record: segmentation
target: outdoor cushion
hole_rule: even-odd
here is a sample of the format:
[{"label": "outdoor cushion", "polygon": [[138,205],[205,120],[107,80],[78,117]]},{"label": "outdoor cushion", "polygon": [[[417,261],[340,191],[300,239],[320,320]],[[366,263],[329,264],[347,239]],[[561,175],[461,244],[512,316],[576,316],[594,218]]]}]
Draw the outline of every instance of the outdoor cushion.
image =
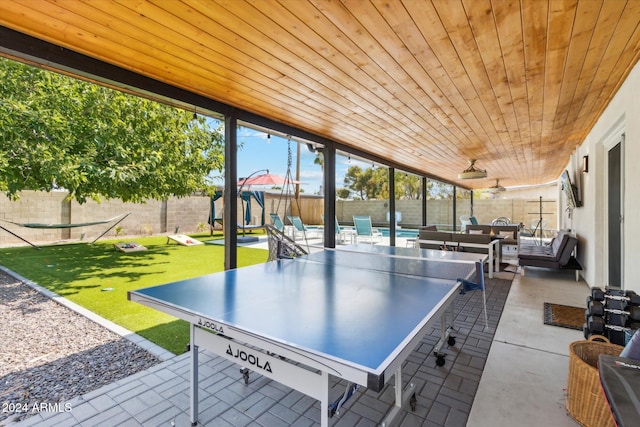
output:
[{"label": "outdoor cushion", "polygon": [[468,225],[466,228],[467,233],[469,233],[473,230],[481,230],[483,234],[490,234],[491,232],[491,225]]},{"label": "outdoor cushion", "polygon": [[560,266],[564,266],[568,263],[572,256],[572,253],[578,242],[577,238],[568,235],[567,241],[558,259]]},{"label": "outdoor cushion", "polygon": [[483,234],[483,231],[481,230],[468,230],[468,234]]},{"label": "outdoor cushion", "polygon": [[493,237],[488,234],[453,234],[454,241],[467,243],[486,244],[490,243]]}]

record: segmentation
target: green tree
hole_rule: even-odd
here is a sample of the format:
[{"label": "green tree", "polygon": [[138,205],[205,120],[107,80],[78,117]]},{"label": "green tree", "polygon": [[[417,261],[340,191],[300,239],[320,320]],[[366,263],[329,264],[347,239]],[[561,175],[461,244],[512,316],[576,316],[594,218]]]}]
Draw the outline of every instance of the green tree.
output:
[{"label": "green tree", "polygon": [[219,129],[210,129],[204,116],[192,121],[192,113],[13,61],[0,58],[0,190],[6,192],[9,197],[16,198],[22,189],[49,191],[55,188],[67,189],[72,197],[82,204],[86,199],[115,198],[133,202],[185,195],[208,188],[211,172],[223,170],[223,136]]},{"label": "green tree", "polygon": [[450,184],[444,183],[440,181],[429,179],[427,184],[428,190],[427,189],[428,199],[453,199],[453,186]]},{"label": "green tree", "polygon": [[415,175],[411,175],[400,172],[395,172],[395,196],[397,200],[417,200],[421,198],[422,188],[421,178]]},{"label": "green tree", "polygon": [[344,188],[344,187],[336,190],[336,195],[341,199],[347,199],[350,197],[351,193],[351,192],[348,188]]},{"label": "green tree", "polygon": [[344,183],[347,188],[357,195],[356,197],[362,200],[375,199],[378,191],[378,187],[375,181],[372,169],[368,168],[364,170],[357,165],[354,165],[349,168],[346,173],[344,179]]}]

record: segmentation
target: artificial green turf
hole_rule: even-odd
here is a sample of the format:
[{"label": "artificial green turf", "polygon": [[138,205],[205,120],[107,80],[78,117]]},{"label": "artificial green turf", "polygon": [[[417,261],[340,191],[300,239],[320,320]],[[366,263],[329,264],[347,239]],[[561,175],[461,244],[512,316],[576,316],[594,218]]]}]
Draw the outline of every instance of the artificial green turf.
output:
[{"label": "artificial green turf", "polygon": [[[111,321],[139,334],[175,354],[183,353],[189,340],[189,329],[187,323],[155,310],[127,300],[128,291],[223,271],[224,267],[224,247],[220,245],[181,246],[172,241],[167,244],[167,238],[159,236],[100,241],[94,244],[79,243],[43,247],[39,250],[28,247],[0,249],[0,264]],[[238,247],[238,268],[267,261],[268,250]],[[122,253],[114,248],[113,243],[134,241],[149,248],[144,252]],[[190,235],[202,241],[213,239],[209,234]]]}]

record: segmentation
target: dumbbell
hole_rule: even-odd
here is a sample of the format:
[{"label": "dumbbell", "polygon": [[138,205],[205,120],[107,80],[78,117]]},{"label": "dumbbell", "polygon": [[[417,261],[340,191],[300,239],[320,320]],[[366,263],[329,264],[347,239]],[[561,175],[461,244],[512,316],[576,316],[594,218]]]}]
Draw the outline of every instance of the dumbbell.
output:
[{"label": "dumbbell", "polygon": [[591,297],[587,297],[587,317],[590,316],[596,316],[603,317],[604,315],[604,311],[605,307],[603,303],[600,301],[595,301],[591,300]]},{"label": "dumbbell", "polygon": [[633,322],[629,323],[629,326],[607,323],[604,318],[597,316],[589,316],[584,326],[588,327],[591,332],[603,335],[608,330],[624,331],[627,330],[636,330],[640,326],[640,322]]},{"label": "dumbbell", "polygon": [[606,331],[606,324],[603,318],[598,316],[589,316],[587,323],[587,326],[590,332],[595,334],[604,335]]},{"label": "dumbbell", "polygon": [[[618,324],[623,321],[625,324],[627,320],[636,321],[640,321],[640,307],[636,306],[627,306],[627,301],[615,300],[608,300],[606,305],[599,301],[589,301],[587,308],[589,315],[602,317],[607,316],[612,319],[614,323]],[[621,315],[619,316],[612,316],[614,315]],[[620,326],[624,326],[622,323]]]},{"label": "dumbbell", "polygon": [[592,331],[589,327],[589,323],[587,319],[587,322],[583,324],[583,334],[585,338],[585,339],[589,339],[592,335],[604,335],[604,331],[602,332]]},{"label": "dumbbell", "polygon": [[608,326],[607,330],[607,334],[606,335],[611,343],[623,346],[626,344],[626,337],[625,330],[623,329],[610,329]]},{"label": "dumbbell", "polygon": [[627,301],[629,305],[636,306],[640,306],[640,296],[631,290],[623,291],[624,290],[611,289],[604,291],[600,288],[595,288],[595,287],[591,289],[591,296],[594,301],[604,301],[605,299],[614,300],[620,300]]}]

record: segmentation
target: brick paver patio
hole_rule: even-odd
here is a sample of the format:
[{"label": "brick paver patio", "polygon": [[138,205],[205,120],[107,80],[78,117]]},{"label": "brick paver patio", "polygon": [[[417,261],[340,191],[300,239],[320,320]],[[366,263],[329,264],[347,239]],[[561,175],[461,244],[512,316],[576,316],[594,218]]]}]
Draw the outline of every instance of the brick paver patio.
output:
[{"label": "brick paver patio", "polygon": [[[439,338],[440,326],[438,322],[403,365],[403,384],[413,384],[418,401],[414,412],[407,405],[397,417],[395,423],[402,426],[465,426],[497,325],[509,291],[513,273],[499,273],[504,279],[487,279],[487,298],[489,329],[485,328],[481,292],[471,292],[457,296],[454,304],[456,345],[452,347],[444,346],[446,365],[437,367],[432,352]],[[108,425],[131,426],[189,426],[189,353],[173,357],[152,368],[71,400],[69,412],[42,412],[14,425],[21,426],[99,426]],[[199,424],[206,426],[262,426],[266,427],[289,426],[317,426],[320,419],[320,404],[314,399],[252,372],[249,384],[245,385],[238,366],[220,357],[201,350]],[[393,380],[379,393],[360,388],[341,411],[331,419],[331,424],[337,426],[377,426],[392,407],[394,399]],[[331,395],[338,396],[344,389],[345,383],[335,381]]]}]

